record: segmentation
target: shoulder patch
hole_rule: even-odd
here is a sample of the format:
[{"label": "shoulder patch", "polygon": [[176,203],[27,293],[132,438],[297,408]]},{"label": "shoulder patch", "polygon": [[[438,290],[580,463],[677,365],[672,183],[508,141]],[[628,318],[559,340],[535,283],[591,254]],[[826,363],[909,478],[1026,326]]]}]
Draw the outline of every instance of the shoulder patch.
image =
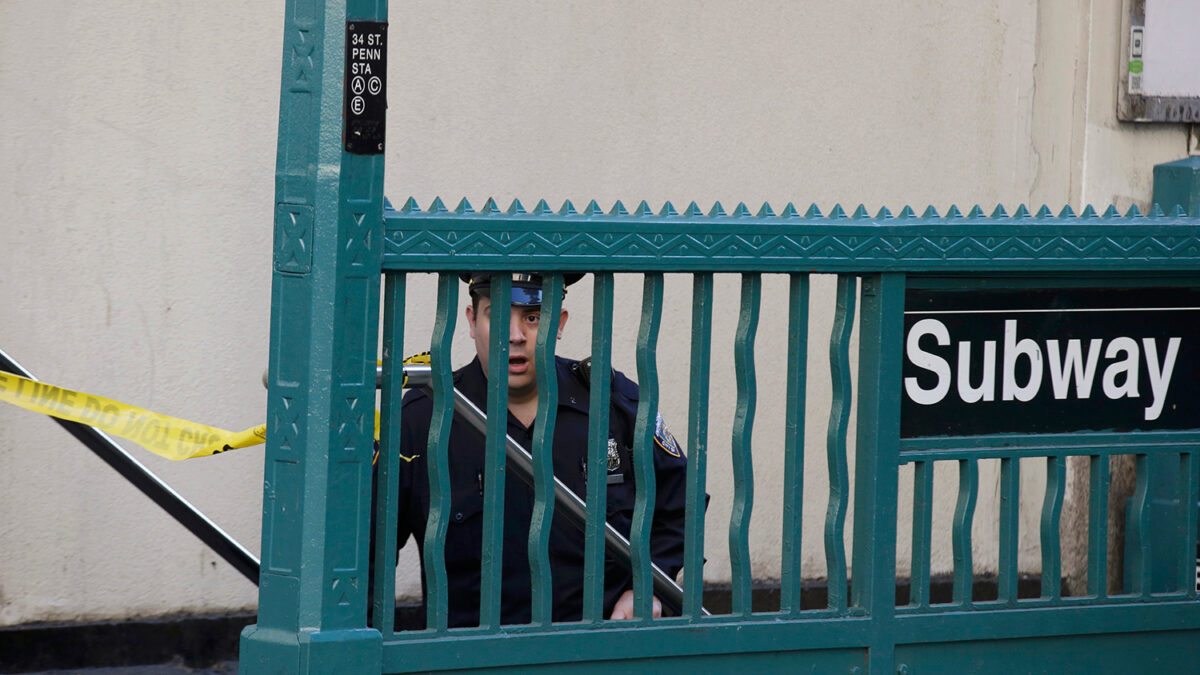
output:
[{"label": "shoulder patch", "polygon": [[655,426],[655,442],[663,451],[672,456],[677,458],[682,457],[682,452],[676,440],[667,428],[663,417],[660,411],[657,415]]}]

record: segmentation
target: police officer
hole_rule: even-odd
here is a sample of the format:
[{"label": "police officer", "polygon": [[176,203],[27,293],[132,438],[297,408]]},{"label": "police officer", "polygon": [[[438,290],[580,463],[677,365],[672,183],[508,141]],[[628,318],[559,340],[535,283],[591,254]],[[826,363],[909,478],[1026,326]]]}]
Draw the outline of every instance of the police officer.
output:
[{"label": "police officer", "polygon": [[[493,307],[489,275],[463,276],[469,283],[471,304],[464,310],[478,356],[454,374],[454,387],[486,411],[490,324],[494,311],[510,311],[508,434],[524,447],[531,450],[538,399],[534,352],[540,316],[542,278],[537,274],[513,274],[510,302]],[[450,627],[479,625],[484,455],[485,440],[467,422],[455,417],[448,446],[451,495],[445,550]],[[650,545],[652,560],[673,578],[683,566],[686,458],[659,416],[653,451],[656,481],[656,499]],[[398,545],[403,547],[411,534],[422,551],[429,504],[428,467],[424,463],[433,401],[420,389],[407,392],[402,411]],[[586,496],[586,467],[588,436],[589,372],[578,361],[556,358],[559,397],[553,445],[555,475],[581,498]],[[623,535],[629,536],[635,495],[632,453],[638,386],[618,371],[612,371],[607,469],[607,519]],[[530,623],[530,571],[527,548],[534,499],[532,489],[506,471],[501,596],[501,617],[504,624]],[[556,511],[552,524],[549,543],[553,596],[553,621],[580,620],[583,595],[584,535]],[[633,618],[632,575],[623,565],[608,555],[605,563],[604,612],[613,619]],[[568,312],[562,309],[558,338],[567,324]],[[653,599],[654,616],[662,614],[658,598]],[[583,275],[564,275],[566,285]]]}]

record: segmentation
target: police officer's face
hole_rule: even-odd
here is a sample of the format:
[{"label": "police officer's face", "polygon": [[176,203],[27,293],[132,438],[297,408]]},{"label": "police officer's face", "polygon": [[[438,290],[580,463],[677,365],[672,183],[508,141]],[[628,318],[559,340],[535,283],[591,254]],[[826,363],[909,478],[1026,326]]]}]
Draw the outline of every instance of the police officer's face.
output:
[{"label": "police officer's face", "polygon": [[[541,307],[511,306],[509,333],[509,383],[510,397],[519,398],[536,393],[535,348],[541,313]],[[487,373],[489,361],[490,327],[493,306],[489,298],[481,297],[478,301],[478,307],[466,306],[466,316],[481,364]],[[561,313],[557,338],[561,339],[563,329],[569,316],[565,308]]]}]

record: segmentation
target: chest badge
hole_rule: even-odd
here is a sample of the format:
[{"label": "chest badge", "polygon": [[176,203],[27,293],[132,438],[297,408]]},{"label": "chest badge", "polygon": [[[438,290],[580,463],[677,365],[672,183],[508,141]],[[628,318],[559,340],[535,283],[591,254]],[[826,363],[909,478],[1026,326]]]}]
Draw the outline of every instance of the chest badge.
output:
[{"label": "chest badge", "polygon": [[616,471],[620,468],[621,462],[617,441],[610,437],[607,444],[607,469],[610,473]]}]

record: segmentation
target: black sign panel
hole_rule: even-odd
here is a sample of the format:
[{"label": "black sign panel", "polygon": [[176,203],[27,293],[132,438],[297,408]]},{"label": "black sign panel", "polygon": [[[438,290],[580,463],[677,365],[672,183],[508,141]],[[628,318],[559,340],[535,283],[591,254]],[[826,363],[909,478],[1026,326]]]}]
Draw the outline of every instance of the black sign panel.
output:
[{"label": "black sign panel", "polygon": [[1037,290],[910,290],[906,293],[902,376],[901,437],[1090,431],[1175,430],[1200,428],[1200,288],[1080,288]]},{"label": "black sign panel", "polygon": [[346,39],[346,62],[344,97],[344,147],[347,152],[366,155],[383,153],[384,148],[386,101],[386,77],[387,55],[386,36],[387,22],[347,22]]}]

